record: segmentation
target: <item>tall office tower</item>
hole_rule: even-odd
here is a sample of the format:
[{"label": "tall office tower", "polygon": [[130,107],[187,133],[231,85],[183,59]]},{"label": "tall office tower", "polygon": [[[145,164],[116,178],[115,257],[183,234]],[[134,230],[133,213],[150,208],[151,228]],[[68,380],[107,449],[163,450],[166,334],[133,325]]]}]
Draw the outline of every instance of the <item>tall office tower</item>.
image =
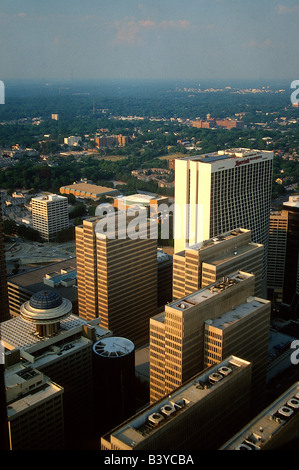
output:
[{"label": "tall office tower", "polygon": [[33,228],[39,232],[42,238],[46,241],[53,241],[58,232],[69,227],[68,204],[68,197],[52,194],[32,198],[31,202],[32,212]]},{"label": "tall office tower", "polygon": [[235,429],[240,429],[240,423],[248,423],[251,381],[251,363],[235,356],[230,356],[216,366],[209,368],[203,372],[194,376],[191,380],[176,390],[169,396],[146,408],[102,437],[101,442],[102,450],[161,450],[166,451],[215,450],[233,434]]},{"label": "tall office tower", "polygon": [[[140,223],[138,231],[138,237],[132,238],[129,232],[134,225],[134,217],[126,216],[126,213],[121,211],[115,215],[113,228],[109,227],[106,233],[97,230],[99,218],[84,220],[82,227],[76,227],[76,241],[78,301],[79,316],[88,319],[101,317],[101,326],[112,331],[116,336],[120,336],[130,339],[137,347],[148,342],[149,326],[149,318],[157,313],[157,240],[150,237],[150,222]],[[123,215],[126,219],[123,225]]]},{"label": "tall office tower", "polygon": [[276,211],[270,213],[270,228],[269,235],[268,258],[267,285],[267,297],[274,301],[282,302],[284,282],[286,254],[287,241],[288,219],[288,215],[286,211]]},{"label": "tall office tower", "polygon": [[[265,343],[268,344],[267,322],[270,329],[270,302],[261,299],[250,306],[248,311],[247,303],[254,293],[254,275],[242,272],[238,272],[229,276],[223,281],[211,285],[166,305],[163,313],[157,315],[150,319],[150,401],[153,402],[170,393],[205,367],[205,322],[214,320],[225,314],[233,320],[240,318],[241,311],[246,318],[246,313],[250,311],[250,316],[255,319],[250,331],[247,351],[251,351],[254,334],[260,322],[259,317],[255,311],[259,309],[262,314],[261,326],[263,331],[261,337],[263,344],[257,347],[260,355],[259,360],[267,361],[267,347],[265,358]],[[237,346],[241,347],[233,336],[234,325],[232,322],[232,334],[229,345],[233,348]],[[243,322],[240,321],[240,332],[243,336]],[[215,363],[219,356],[214,355]],[[224,341],[222,348],[226,347]],[[245,317],[244,324],[248,321]],[[233,350],[228,353],[233,355]],[[234,316],[237,308],[236,318]]]},{"label": "tall office tower", "polygon": [[204,325],[204,368],[208,367],[216,363],[220,363],[223,359],[232,353],[249,361],[252,365],[252,398],[251,409],[254,413],[259,411],[265,404],[265,399],[267,376],[267,364],[269,343],[270,327],[271,305],[270,301],[254,297],[249,297],[246,301],[234,307],[217,318],[207,320]]},{"label": "tall office tower", "polygon": [[299,430],[299,382],[296,382],[290,387],[270,405],[260,413],[244,427],[219,448],[219,450],[298,450]]},{"label": "tall office tower", "polygon": [[289,305],[293,313],[298,314],[299,310],[299,196],[290,196],[289,201],[283,203],[283,209],[270,215],[269,253],[268,256],[268,267],[269,271],[267,283],[268,295],[272,300]]},{"label": "tall office tower", "polygon": [[289,198],[289,201],[283,204],[283,209],[287,211],[288,215],[288,223],[287,246],[286,252],[285,275],[284,283],[283,302],[289,305],[297,316],[299,312],[299,196],[294,196]]},{"label": "tall office tower", "polygon": [[31,366],[25,366],[19,363],[6,369],[5,382],[7,388],[6,395],[9,431],[10,450],[62,450],[64,446],[63,395],[63,388],[53,382],[45,375]]},{"label": "tall office tower", "polygon": [[176,254],[191,245],[198,243],[239,227],[251,230],[252,242],[264,245],[263,281],[266,282],[270,208],[272,181],[272,168],[273,152],[246,149],[238,148],[179,159],[175,163],[175,199],[174,250]]},{"label": "tall office tower", "polygon": [[239,271],[249,272],[255,274],[255,296],[261,296],[262,292],[263,247],[262,245],[251,242],[251,233],[249,230],[238,228],[205,241],[188,247],[183,251],[173,255],[173,299],[181,298],[217,281],[233,272]]},{"label": "tall office tower", "polygon": [[8,294],[8,290],[6,274],[7,274],[6,269],[5,253],[4,244],[3,232],[2,209],[2,194],[0,191],[0,322],[6,320],[10,318],[9,311]]}]

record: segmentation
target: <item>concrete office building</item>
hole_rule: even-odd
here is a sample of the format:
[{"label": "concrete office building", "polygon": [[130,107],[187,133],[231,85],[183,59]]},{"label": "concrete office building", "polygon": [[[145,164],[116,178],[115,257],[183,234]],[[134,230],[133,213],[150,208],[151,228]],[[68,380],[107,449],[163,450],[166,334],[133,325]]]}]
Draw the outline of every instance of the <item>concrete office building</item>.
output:
[{"label": "concrete office building", "polygon": [[123,227],[121,223],[121,216],[125,216],[125,212],[118,212],[113,219],[115,224],[111,230],[107,227],[107,232],[103,233],[97,229],[98,225],[103,219],[95,218],[84,220],[83,226],[76,227],[76,241],[78,301],[79,316],[88,319],[100,317],[102,326],[112,331],[116,336],[120,336],[130,339],[137,347],[148,342],[149,328],[149,318],[157,313],[157,240],[150,238],[150,225],[149,221],[140,224],[137,238],[131,238],[128,234],[130,223],[134,223],[134,217],[127,217]]},{"label": "concrete office building", "polygon": [[219,450],[280,450],[289,449],[298,450],[299,431],[299,382],[296,382],[290,387],[269,406],[265,409],[223,445]]},{"label": "concrete office building", "polygon": [[72,302],[72,310],[73,314],[78,314],[78,298],[76,282],[77,275],[76,266],[76,258],[71,258],[60,262],[41,267],[10,277],[7,283],[8,288],[9,310],[11,316],[16,316],[20,315],[20,309],[22,304],[27,301],[36,293],[46,288],[54,291]]},{"label": "concrete office building", "polygon": [[58,232],[69,227],[68,202],[67,197],[53,194],[35,197],[31,201],[33,228],[39,232],[42,238],[46,241],[53,241]]},{"label": "concrete office building", "polygon": [[272,168],[273,152],[237,148],[175,160],[175,211],[174,234],[175,241],[174,250],[176,254],[191,245],[198,243],[239,227],[251,230],[252,242],[264,245],[263,279],[266,283],[267,260],[272,176]]},{"label": "concrete office building", "polygon": [[249,361],[252,365],[252,411],[258,411],[264,406],[267,378],[267,370],[268,348],[270,333],[270,325],[271,305],[270,301],[254,297],[249,297],[242,303],[234,307],[217,318],[206,320],[204,326],[204,368],[208,367],[216,363],[220,363],[223,359],[232,353]]},{"label": "concrete office building", "polygon": [[255,295],[259,297],[262,293],[263,248],[262,245],[251,242],[251,231],[244,229],[238,228],[197,244],[187,247],[181,252],[173,254],[173,299],[181,298],[215,282],[235,271],[239,270],[255,274]]},{"label": "concrete office building", "polygon": [[64,413],[66,437],[67,443],[71,445],[80,435],[83,440],[88,433],[88,422],[91,416],[92,392],[92,348],[94,343],[111,335],[110,331],[101,327],[99,319],[89,322],[73,314],[71,310],[71,302],[62,298],[57,292],[44,290],[36,294],[22,306],[20,315],[0,324],[0,332],[2,343],[5,349],[5,368],[21,363],[27,367],[31,367],[45,374],[55,383],[64,389]]},{"label": "concrete office building", "polygon": [[185,384],[177,389],[169,396],[148,407],[102,437],[101,442],[102,450],[172,450],[176,451],[201,450],[215,450],[233,433],[233,429],[239,429],[240,423],[247,419],[250,399],[251,375],[251,363],[234,356],[230,356],[220,364],[212,367],[195,376]]},{"label": "concrete office building", "polygon": [[[217,362],[221,356],[211,356],[214,346],[208,336],[207,349],[205,353],[205,334],[208,335],[208,327],[205,333],[205,325],[226,314],[232,323],[228,331],[229,346],[226,352],[232,347],[228,354],[233,354],[236,347],[242,351],[246,350],[249,355],[259,360],[258,369],[262,368],[267,359],[268,329],[270,326],[270,302],[254,298],[254,275],[242,272],[238,272],[229,276],[223,281],[211,285],[166,305],[163,313],[157,315],[150,319],[150,399],[151,403],[170,393],[205,367],[205,361],[212,359]],[[248,349],[243,343],[243,324],[247,323],[250,316],[254,321],[248,333]],[[261,328],[261,343],[256,348],[257,352],[252,351],[252,343],[259,324]],[[234,333],[238,335],[240,327],[240,344]],[[224,349],[225,344],[219,341],[220,349]],[[248,302],[254,301],[248,310]]]},{"label": "concrete office building", "polygon": [[62,450],[65,443],[63,409],[63,388],[53,382],[46,376],[32,366],[25,366],[19,363],[7,368],[5,375],[6,396],[10,450]]},{"label": "concrete office building", "polygon": [[8,296],[7,277],[6,278],[7,273],[6,268],[5,253],[4,242],[3,231],[2,208],[2,194],[0,191],[0,322],[6,320],[10,317],[9,312]]}]

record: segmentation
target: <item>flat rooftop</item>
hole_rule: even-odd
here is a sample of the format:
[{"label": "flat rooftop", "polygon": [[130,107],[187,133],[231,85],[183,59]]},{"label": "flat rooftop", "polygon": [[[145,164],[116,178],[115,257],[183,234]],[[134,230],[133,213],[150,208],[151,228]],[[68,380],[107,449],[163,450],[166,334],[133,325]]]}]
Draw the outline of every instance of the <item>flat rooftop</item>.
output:
[{"label": "flat rooftop", "polygon": [[[113,437],[118,439],[129,446],[133,447],[142,441],[146,439],[148,435],[157,432],[161,426],[167,426],[171,421],[175,420],[178,415],[183,413],[188,408],[192,406],[210,394],[216,388],[221,387],[223,383],[239,373],[243,369],[251,365],[250,363],[233,356],[231,356],[219,364],[212,366],[199,374],[189,382],[172,393],[170,397],[165,398],[147,408],[122,425],[112,432]],[[221,369],[223,375],[219,374]],[[102,437],[107,439],[108,435]]]},{"label": "flat rooftop", "polygon": [[117,189],[101,186],[96,185],[88,183],[75,183],[71,185],[66,185],[61,187],[60,190],[61,193],[65,193],[66,191],[70,192],[74,192],[78,193],[79,196],[88,198],[91,197],[101,197],[102,195],[119,194],[119,192]]},{"label": "flat rooftop", "polygon": [[270,301],[261,299],[256,297],[249,297],[246,302],[239,305],[232,310],[225,313],[219,317],[212,320],[208,320],[204,323],[223,330],[228,327],[234,324],[234,323],[252,313],[263,306],[270,303]]},{"label": "flat rooftop", "polygon": [[44,284],[44,278],[48,275],[54,273],[61,273],[61,270],[69,270],[73,273],[71,277],[73,277],[76,270],[76,258],[74,257],[69,259],[47,265],[47,266],[35,268],[22,274],[15,275],[8,278],[8,284],[15,285],[28,291],[28,292],[33,294],[45,289],[54,289],[63,297],[71,301],[76,301],[78,295],[77,288],[73,287],[67,287],[57,284],[53,287]]},{"label": "flat rooftop", "polygon": [[165,308],[170,307],[182,311],[192,307],[205,301],[210,298],[215,296],[227,289],[253,276],[252,274],[242,272],[238,272],[238,273],[231,275],[226,279],[222,281],[217,282],[211,285],[182,298],[182,299],[174,301],[168,304]]},{"label": "flat rooftop", "polygon": [[218,161],[229,159],[245,158],[258,156],[263,155],[270,155],[271,152],[245,148],[232,148],[234,149],[229,149],[203,154],[192,156],[185,157],[183,160],[187,160],[198,161],[205,163],[212,163]]},{"label": "flat rooftop", "polygon": [[298,413],[299,407],[299,382],[297,382],[292,386],[282,395],[267,408],[263,411],[236,435],[222,446],[220,450],[259,450],[271,439],[273,435],[279,431]]}]

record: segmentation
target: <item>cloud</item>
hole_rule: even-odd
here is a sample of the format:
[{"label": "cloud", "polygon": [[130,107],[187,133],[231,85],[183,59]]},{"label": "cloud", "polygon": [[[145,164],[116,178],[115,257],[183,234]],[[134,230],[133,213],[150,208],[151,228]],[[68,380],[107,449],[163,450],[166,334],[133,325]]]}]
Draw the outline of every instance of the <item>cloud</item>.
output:
[{"label": "cloud", "polygon": [[277,5],[276,9],[277,13],[281,15],[281,14],[298,13],[299,11],[299,6],[290,7],[283,5]]},{"label": "cloud", "polygon": [[113,22],[113,26],[116,30],[116,35],[113,41],[113,45],[125,45],[123,44],[131,45],[143,43],[142,42],[145,33],[150,30],[164,30],[175,29],[180,30],[188,28],[190,25],[189,21],[185,20],[164,20],[158,23],[154,21],[148,19],[142,20],[130,19],[127,18]]},{"label": "cloud", "polygon": [[263,41],[259,42],[252,40],[247,43],[243,44],[243,47],[246,48],[253,48],[266,49],[274,47],[272,42],[270,39],[266,39]]}]

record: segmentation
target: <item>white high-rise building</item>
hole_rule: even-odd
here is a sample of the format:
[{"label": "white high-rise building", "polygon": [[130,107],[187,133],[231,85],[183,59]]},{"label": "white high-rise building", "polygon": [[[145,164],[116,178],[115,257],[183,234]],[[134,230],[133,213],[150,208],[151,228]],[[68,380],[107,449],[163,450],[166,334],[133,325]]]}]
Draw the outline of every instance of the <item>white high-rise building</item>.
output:
[{"label": "white high-rise building", "polygon": [[52,241],[58,232],[69,227],[68,202],[67,197],[53,194],[44,195],[32,198],[31,203],[32,212],[33,228],[38,231],[43,239],[47,241]]},{"label": "white high-rise building", "polygon": [[236,148],[175,160],[175,207],[174,230],[174,247],[175,253],[179,252],[190,246],[239,227],[251,230],[252,242],[264,245],[264,280],[266,276],[266,266],[270,216],[273,152],[240,148]]}]

